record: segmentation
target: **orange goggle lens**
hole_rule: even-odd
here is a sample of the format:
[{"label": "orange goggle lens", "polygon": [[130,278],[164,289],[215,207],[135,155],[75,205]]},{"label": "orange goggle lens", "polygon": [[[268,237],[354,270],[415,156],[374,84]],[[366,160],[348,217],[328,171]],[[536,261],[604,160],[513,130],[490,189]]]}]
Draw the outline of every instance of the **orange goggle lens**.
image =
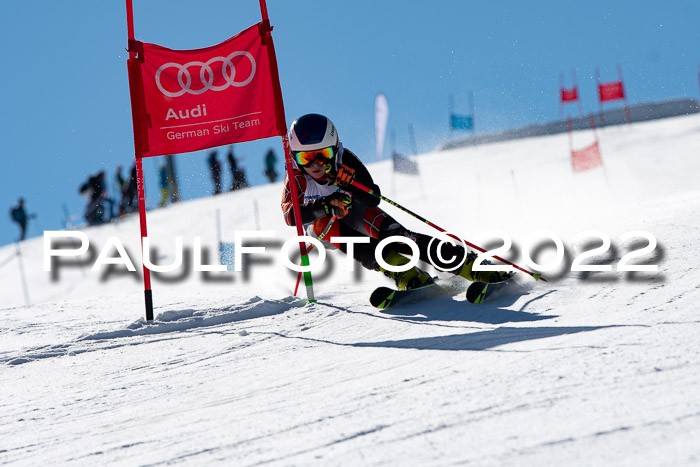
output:
[{"label": "orange goggle lens", "polygon": [[318,160],[322,164],[326,164],[334,158],[335,152],[333,147],[329,147],[321,149],[308,151],[300,151],[295,153],[296,161],[302,166],[307,166],[314,162]]}]

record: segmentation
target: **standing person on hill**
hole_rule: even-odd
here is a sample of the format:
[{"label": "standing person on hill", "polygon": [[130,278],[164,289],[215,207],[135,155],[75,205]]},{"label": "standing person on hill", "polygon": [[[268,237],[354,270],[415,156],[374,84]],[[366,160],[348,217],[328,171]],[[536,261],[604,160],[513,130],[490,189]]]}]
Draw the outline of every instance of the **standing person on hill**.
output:
[{"label": "standing person on hill", "polygon": [[236,183],[237,174],[238,170],[237,163],[234,153],[233,146],[231,146],[228,151],[227,158],[230,168],[231,175],[232,179],[230,191],[233,191],[239,188]]},{"label": "standing person on hill", "polygon": [[230,167],[232,179],[231,190],[232,191],[248,187],[248,183],[246,179],[244,171],[238,167],[236,159],[234,155],[233,146],[231,146],[228,153],[227,157]]},{"label": "standing person on hill", "polygon": [[118,216],[122,216],[126,214],[127,196],[126,194],[128,186],[128,180],[125,180],[122,174],[122,166],[119,164],[117,164],[115,174],[115,181],[117,185],[120,195],[119,207],[118,212]]},{"label": "standing person on hill", "polygon": [[[403,272],[392,272],[380,267],[375,258],[375,250],[380,241],[391,236],[402,236],[418,244],[421,260],[426,263],[432,262],[443,269],[457,266],[452,272],[471,281],[495,282],[503,279],[506,273],[491,271],[472,271],[477,252],[465,252],[464,247],[443,242],[439,256],[436,251],[440,241],[433,242],[430,257],[428,251],[433,237],[407,229],[377,206],[380,199],[352,186],[355,180],[376,193],[380,192],[367,169],[357,156],[340,143],[336,129],[330,119],[318,114],[306,114],[292,123],[288,136],[294,164],[294,182],[297,188],[301,210],[301,219],[309,236],[317,238],[324,232],[323,243],[337,248],[347,254],[347,245],[328,241],[333,237],[370,237],[370,243],[354,244],[354,259],[367,269],[380,271],[394,280],[399,290],[411,289],[432,283],[433,279],[428,273],[416,267]],[[407,264],[412,251],[406,243],[391,243],[383,249],[383,259],[388,265],[399,266]],[[285,221],[290,226],[295,225],[289,178],[285,178],[282,208]],[[438,260],[441,258],[452,258],[453,264]]]},{"label": "standing person on hill", "polygon": [[161,198],[159,204],[160,207],[164,207],[167,202],[170,195],[170,185],[166,165],[162,164],[159,168],[159,184],[161,192]]},{"label": "standing person on hill", "polygon": [[217,159],[217,152],[218,151],[214,150],[209,153],[208,160],[208,164],[210,169],[212,180],[214,184],[214,195],[217,195],[221,193],[221,165]]},{"label": "standing person on hill", "polygon": [[128,181],[125,182],[124,196],[122,200],[124,212],[133,212],[138,211],[138,204],[137,197],[138,193],[136,165],[133,163],[130,173]]},{"label": "standing person on hill", "polygon": [[122,168],[121,164],[117,164],[115,172],[115,179],[117,186],[120,191],[121,194],[123,195],[125,180],[122,174]]},{"label": "standing person on hill", "polygon": [[27,225],[29,219],[36,217],[35,214],[28,215],[25,209],[25,202],[23,198],[19,198],[17,205],[12,207],[10,211],[10,216],[13,222],[17,223],[20,229],[20,234],[19,241],[23,241],[26,237]]},{"label": "standing person on hill", "polygon": [[270,183],[274,183],[276,180],[278,175],[275,169],[275,165],[277,158],[275,154],[273,149],[269,149],[265,157],[265,161],[266,169],[264,173],[269,179]]},{"label": "standing person on hill", "polygon": [[[85,211],[84,217],[89,225],[97,225],[109,221],[113,214],[113,201],[109,196],[106,186],[105,171],[101,171],[96,174],[89,177],[87,181],[80,186],[79,193],[89,198]],[[106,214],[110,217],[105,217]]]}]

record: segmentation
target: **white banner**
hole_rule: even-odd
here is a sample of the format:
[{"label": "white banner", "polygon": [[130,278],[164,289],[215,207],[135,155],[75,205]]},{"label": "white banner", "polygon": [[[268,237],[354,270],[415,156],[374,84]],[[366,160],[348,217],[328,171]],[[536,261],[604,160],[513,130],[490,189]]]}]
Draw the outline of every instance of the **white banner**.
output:
[{"label": "white banner", "polygon": [[382,93],[378,93],[375,99],[375,130],[376,152],[376,159],[378,160],[382,159],[383,148],[389,113],[388,102],[386,96]]}]

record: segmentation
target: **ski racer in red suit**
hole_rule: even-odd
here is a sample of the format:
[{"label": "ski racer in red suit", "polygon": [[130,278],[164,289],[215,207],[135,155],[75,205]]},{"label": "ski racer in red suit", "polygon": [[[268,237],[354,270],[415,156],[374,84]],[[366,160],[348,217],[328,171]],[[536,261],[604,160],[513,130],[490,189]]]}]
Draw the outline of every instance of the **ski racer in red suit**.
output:
[{"label": "ski racer in red suit", "polygon": [[[454,268],[453,273],[472,281],[497,281],[503,273],[491,271],[471,271],[477,254],[470,251],[466,255],[463,246],[437,241],[431,243],[434,237],[408,230],[379,207],[379,198],[353,186],[355,180],[379,195],[380,191],[365,166],[355,154],[343,146],[339,140],[336,128],[327,117],[317,114],[306,114],[294,121],[289,131],[289,142],[294,162],[294,181],[297,185],[302,222],[306,228],[306,234],[317,239],[324,233],[322,241],[325,245],[332,245],[347,254],[347,243],[330,243],[332,237],[370,237],[369,243],[353,244],[354,259],[367,269],[380,271],[394,280],[399,290],[411,289],[432,283],[433,279],[428,273],[416,267],[403,272],[391,272],[379,266],[375,258],[375,250],[380,241],[391,236],[403,236],[413,241],[419,246],[420,258],[424,263],[432,263],[443,269]],[[407,264],[412,253],[408,244],[395,242],[383,248],[383,259],[389,265],[398,266]],[[289,180],[286,176],[282,204],[282,208],[286,224],[295,226]],[[453,258],[453,264],[440,262],[436,251],[440,244],[442,258]]]}]

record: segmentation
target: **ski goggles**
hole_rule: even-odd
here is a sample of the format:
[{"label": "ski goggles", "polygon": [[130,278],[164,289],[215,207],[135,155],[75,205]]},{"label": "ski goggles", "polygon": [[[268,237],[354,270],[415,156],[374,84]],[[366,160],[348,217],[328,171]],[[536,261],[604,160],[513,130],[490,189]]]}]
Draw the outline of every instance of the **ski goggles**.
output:
[{"label": "ski goggles", "polygon": [[301,166],[308,166],[317,161],[322,165],[324,165],[332,161],[335,156],[336,151],[334,147],[326,147],[328,148],[306,151],[299,151],[294,153],[297,163]]}]

